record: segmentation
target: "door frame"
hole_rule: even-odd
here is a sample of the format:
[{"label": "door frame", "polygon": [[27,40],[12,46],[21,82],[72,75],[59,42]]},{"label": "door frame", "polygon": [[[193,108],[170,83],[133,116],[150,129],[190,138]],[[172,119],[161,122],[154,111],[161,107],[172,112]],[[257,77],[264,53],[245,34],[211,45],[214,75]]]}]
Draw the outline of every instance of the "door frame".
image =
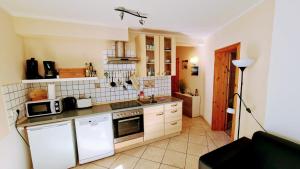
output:
[{"label": "door frame", "polygon": [[[240,49],[241,43],[239,42],[228,46],[215,50],[215,54],[214,56],[216,59],[216,55],[222,53],[228,53],[234,51],[236,51],[237,52],[236,59],[240,59]],[[235,82],[234,93],[237,93],[238,91],[239,83],[239,70],[236,66],[235,77]],[[236,121],[236,114],[233,114],[232,123],[231,136],[230,134],[231,140],[234,140]],[[233,108],[236,110],[237,108],[237,97],[234,98]],[[212,101],[214,101],[213,99]],[[214,96],[214,93],[213,94]]]}]

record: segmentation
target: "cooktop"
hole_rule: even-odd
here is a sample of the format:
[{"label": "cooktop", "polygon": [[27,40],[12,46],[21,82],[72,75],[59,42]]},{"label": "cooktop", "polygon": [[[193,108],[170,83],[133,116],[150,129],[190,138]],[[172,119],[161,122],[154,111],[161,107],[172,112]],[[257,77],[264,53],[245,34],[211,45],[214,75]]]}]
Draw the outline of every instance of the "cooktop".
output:
[{"label": "cooktop", "polygon": [[114,110],[128,108],[135,107],[139,107],[142,105],[136,101],[132,100],[134,101],[126,101],[122,102],[112,103],[110,105],[113,111]]}]

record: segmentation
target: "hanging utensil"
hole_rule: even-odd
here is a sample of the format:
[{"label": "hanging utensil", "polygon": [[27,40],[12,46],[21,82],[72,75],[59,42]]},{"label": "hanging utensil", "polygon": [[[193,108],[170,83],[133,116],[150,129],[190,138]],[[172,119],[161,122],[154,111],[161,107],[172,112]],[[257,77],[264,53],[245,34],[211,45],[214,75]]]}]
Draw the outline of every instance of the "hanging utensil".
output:
[{"label": "hanging utensil", "polygon": [[130,73],[128,70],[127,75],[127,79],[126,83],[130,85],[132,85],[132,81],[129,79]]},{"label": "hanging utensil", "polygon": [[113,79],[114,73],[113,71],[112,74],[112,79],[111,84],[110,82],[111,87],[115,87],[116,85],[116,84]]},{"label": "hanging utensil", "polygon": [[120,76],[121,72],[119,71],[117,72],[118,82],[118,86],[121,86],[122,85],[122,81],[120,80]]}]

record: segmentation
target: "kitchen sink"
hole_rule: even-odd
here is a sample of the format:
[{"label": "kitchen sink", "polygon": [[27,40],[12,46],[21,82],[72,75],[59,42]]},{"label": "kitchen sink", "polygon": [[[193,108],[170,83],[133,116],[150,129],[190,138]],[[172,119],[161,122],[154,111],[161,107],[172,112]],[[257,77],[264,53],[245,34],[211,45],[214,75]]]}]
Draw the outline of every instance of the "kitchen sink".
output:
[{"label": "kitchen sink", "polygon": [[148,99],[146,100],[138,100],[138,102],[140,102],[142,104],[153,104],[158,102],[156,100],[152,100]]}]

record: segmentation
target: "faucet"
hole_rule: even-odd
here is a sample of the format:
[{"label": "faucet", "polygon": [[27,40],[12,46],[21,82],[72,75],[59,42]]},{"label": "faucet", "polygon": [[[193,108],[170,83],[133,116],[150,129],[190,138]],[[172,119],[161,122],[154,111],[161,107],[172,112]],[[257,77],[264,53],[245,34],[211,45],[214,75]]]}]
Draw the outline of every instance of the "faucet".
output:
[{"label": "faucet", "polygon": [[153,93],[149,98],[150,98],[150,103],[154,103],[155,102],[154,95]]}]

